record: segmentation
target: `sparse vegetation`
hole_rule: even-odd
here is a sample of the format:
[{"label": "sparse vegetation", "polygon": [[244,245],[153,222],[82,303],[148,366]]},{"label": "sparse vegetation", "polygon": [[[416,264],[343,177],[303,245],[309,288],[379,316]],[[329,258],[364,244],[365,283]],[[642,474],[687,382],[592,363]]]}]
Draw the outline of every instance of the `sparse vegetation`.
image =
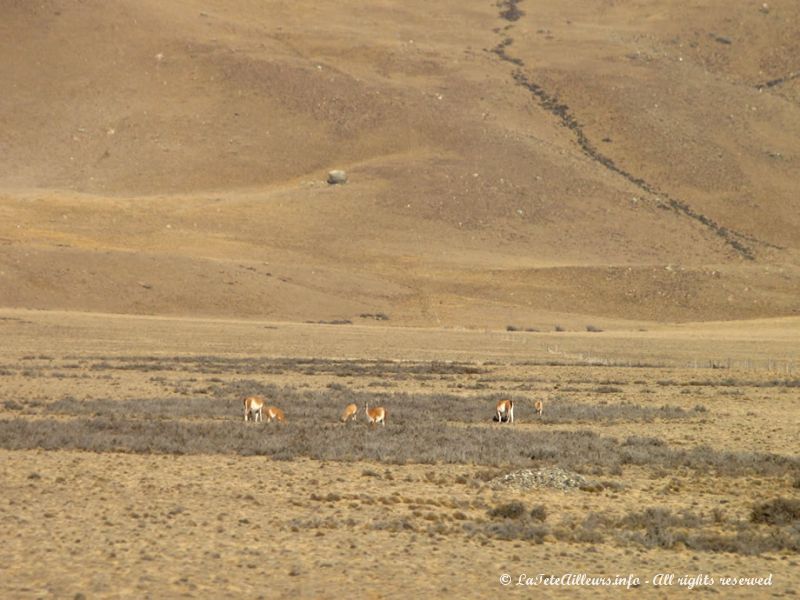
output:
[{"label": "sparse vegetation", "polygon": [[537,328],[528,326],[529,327],[523,327],[510,324],[506,326],[506,331],[511,332],[526,332],[528,333],[537,332],[541,331]]},{"label": "sparse vegetation", "polygon": [[607,385],[603,385],[595,388],[592,390],[596,393],[604,394],[613,393],[622,393],[623,391],[621,388],[613,386]]},{"label": "sparse vegetation", "polygon": [[529,514],[532,519],[536,521],[543,522],[547,519],[547,511],[544,505],[539,504],[532,507]]},{"label": "sparse vegetation", "polygon": [[753,507],[750,518],[753,523],[765,523],[771,525],[785,525],[800,522],[800,499],[795,499],[778,498],[773,500],[761,503]]},{"label": "sparse vegetation", "polygon": [[358,316],[363,319],[373,319],[379,321],[389,321],[389,316],[382,312],[377,313],[362,313]]},{"label": "sparse vegetation", "polygon": [[486,522],[470,522],[462,525],[462,530],[472,536],[479,534],[492,538],[507,540],[522,540],[532,543],[542,543],[549,530],[546,526],[541,524],[545,517],[539,507],[529,510],[521,501],[514,501],[496,506],[487,510],[487,514],[490,520]]},{"label": "sparse vegetation", "polygon": [[[433,462],[526,466],[545,463],[579,471],[617,473],[623,465],[642,465],[664,469],[685,468],[731,474],[781,474],[798,477],[797,458],[766,454],[721,452],[708,447],[676,448],[653,436],[633,436],[621,441],[586,430],[556,431],[491,427],[495,403],[507,394],[460,395],[359,391],[333,381],[323,390],[268,385],[249,378],[226,380],[216,375],[224,372],[274,374],[293,372],[305,375],[325,374],[335,376],[426,380],[430,377],[478,375],[485,379],[495,366],[453,362],[400,362],[375,360],[257,359],[193,356],[167,358],[145,357],[85,358],[80,364],[87,372],[160,370],[175,373],[214,375],[204,381],[192,376],[183,379],[159,376],[150,379],[172,391],[169,396],[137,399],[79,399],[69,395],[47,405],[47,413],[74,417],[66,421],[26,421],[22,419],[0,422],[0,446],[10,448],[78,448],[96,451],[261,454],[281,459],[304,457],[338,460],[369,459],[388,463]],[[648,423],[658,420],[701,420],[709,417],[707,408],[698,404],[689,410],[676,405],[644,406],[625,400],[618,402],[577,402],[562,394],[574,394],[582,389],[564,386],[538,422],[544,424],[616,423],[621,422]],[[265,430],[259,427],[242,430],[239,418],[241,397],[257,393],[291,408],[288,427]],[[392,425],[379,432],[368,432],[365,427],[336,429],[342,406],[352,402],[360,406],[366,401],[389,408]],[[605,378],[591,392],[626,395],[625,381]],[[526,396],[512,396],[522,422],[532,414],[532,405]],[[6,400],[8,410],[21,410],[22,404]],[[602,486],[585,491],[602,492]]]},{"label": "sparse vegetation", "polygon": [[[722,451],[705,445],[675,446],[651,432],[618,437],[593,429],[594,425],[669,423],[703,424],[718,416],[715,410],[677,392],[719,388],[718,395],[735,390],[742,381],[731,376],[659,380],[661,390],[675,385],[679,390],[660,394],[665,400],[641,403],[641,388],[653,381],[642,375],[634,380],[622,371],[595,376],[592,370],[558,378],[558,389],[530,363],[514,365],[527,373],[515,380],[508,377],[501,362],[471,362],[231,358],[214,356],[166,357],[138,356],[39,362],[35,358],[25,362],[28,377],[55,376],[59,369],[79,377],[118,378],[120,373],[139,374],[164,394],[114,399],[67,394],[53,401],[39,399],[5,400],[6,420],[0,420],[0,448],[70,449],[160,455],[266,456],[276,460],[365,461],[384,465],[357,469],[355,479],[368,489],[387,489],[396,479],[386,465],[472,465],[472,473],[446,476],[433,467],[417,480],[444,490],[453,487],[473,494],[483,489],[502,490],[494,484],[514,470],[536,473],[565,472],[576,482],[564,491],[591,503],[629,495],[626,476],[634,466],[655,479],[652,494],[677,500],[687,493],[687,474],[718,477],[768,477],[782,480],[783,490],[800,482],[800,458],[766,453]],[[798,548],[797,501],[782,498],[754,505],[750,520],[737,520],[735,511],[718,508],[704,511],[644,506],[619,514],[599,510],[572,517],[547,504],[505,499],[493,503],[346,493],[320,488],[293,502],[313,505],[320,514],[290,521],[291,531],[311,530],[322,537],[342,526],[441,539],[462,535],[484,543],[540,544],[558,540],[590,547],[605,545],[745,554],[794,551]],[[258,393],[289,409],[286,427],[241,426],[241,397]],[[361,419],[347,428],[338,423],[342,407],[352,402],[362,407],[364,402],[389,408],[391,424],[373,431]],[[396,505],[404,510],[368,520],[335,518],[324,510],[356,511],[373,506],[388,509]],[[519,425],[501,426],[491,423],[497,399],[513,398]],[[432,382],[449,382],[459,393],[394,391],[415,385],[419,391]],[[260,378],[292,374],[308,380],[291,386],[270,385]],[[764,378],[747,381],[756,387],[793,389],[793,381]],[[542,389],[550,390],[544,415],[533,420],[533,401]],[[57,419],[28,419],[23,411],[62,417]],[[41,485],[42,476],[32,472],[27,481],[30,486]],[[181,519],[186,511],[171,510],[166,519]],[[241,518],[238,526],[252,527],[253,518]],[[321,377],[321,385],[310,386],[306,381]]]},{"label": "sparse vegetation", "polygon": [[[319,411],[301,403],[285,427],[243,427],[237,418],[231,418],[225,403],[211,399],[200,399],[195,401],[142,403],[138,411],[135,402],[125,403],[126,410],[103,414],[104,404],[88,404],[86,411],[99,416],[73,418],[68,421],[12,419],[0,421],[0,447],[10,448],[79,449],[100,452],[112,451],[150,453],[196,454],[200,453],[264,455],[283,460],[305,457],[328,460],[369,460],[390,463],[473,463],[491,465],[530,465],[542,462],[581,472],[599,468],[610,470],[622,465],[638,465],[672,469],[683,468],[729,475],[760,474],[796,476],[800,471],[800,459],[771,454],[721,452],[705,446],[688,449],[674,448],[654,438],[628,438],[623,443],[588,430],[568,431],[526,431],[521,429],[478,426],[452,427],[436,419],[420,421],[404,419],[402,408],[395,411],[391,426],[373,431],[366,427],[341,428],[336,424],[338,403],[328,403],[329,422],[318,423]],[[207,420],[175,419],[179,413],[190,417],[198,414],[198,402],[227,418]],[[162,410],[171,404],[176,408],[169,417]]]}]

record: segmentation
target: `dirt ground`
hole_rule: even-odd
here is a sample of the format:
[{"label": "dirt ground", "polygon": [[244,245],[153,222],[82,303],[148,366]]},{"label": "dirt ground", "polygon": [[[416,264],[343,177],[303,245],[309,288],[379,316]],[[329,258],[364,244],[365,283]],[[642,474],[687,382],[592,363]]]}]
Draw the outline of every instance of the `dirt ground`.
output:
[{"label": "dirt ground", "polygon": [[[685,576],[708,575],[716,580],[697,589],[743,598],[794,595],[800,584],[797,553],[788,549],[758,553],[694,549],[670,541],[650,547],[645,542],[621,541],[602,528],[583,540],[568,539],[564,529],[578,526],[589,513],[621,518],[650,507],[718,518],[695,527],[722,535],[748,523],[754,504],[775,498],[797,498],[796,470],[724,473],[724,466],[666,468],[631,464],[593,474],[607,482],[603,490],[495,487],[491,481],[519,467],[475,461],[420,464],[361,460],[318,460],[297,456],[282,460],[228,453],[144,453],[75,450],[63,440],[47,438],[62,449],[9,448],[11,437],[5,433],[0,466],[3,574],[0,595],[7,597],[219,597],[458,597],[619,595],[621,589],[600,585],[518,585],[520,578],[583,573],[590,577],[639,577],[639,586],[624,593],[664,598],[689,593]],[[799,430],[797,375],[775,361],[773,369],[692,367],[700,355],[716,361],[737,353],[748,340],[760,349],[751,360],[797,356],[797,322],[707,325],[706,336],[688,327],[628,334],[576,333],[560,342],[573,352],[585,345],[592,357],[553,362],[551,334],[526,333],[486,332],[132,317],[3,310],[1,418],[6,422],[54,420],[56,429],[76,416],[57,402],[69,396],[79,405],[97,401],[182,403],[202,393],[195,390],[214,381],[250,381],[330,392],[332,384],[347,386],[349,394],[377,390],[391,406],[387,429],[367,432],[378,437],[414,418],[393,393],[454,394],[469,403],[478,375],[430,376],[424,368],[412,378],[387,379],[307,369],[260,375],[213,369],[189,373],[177,366],[156,371],[124,360],[154,355],[162,363],[211,355],[234,360],[312,356],[353,362],[382,357],[434,366],[449,361],[492,368],[491,392],[522,394],[515,425],[490,423],[493,405],[487,403],[484,419],[474,425],[452,414],[447,427],[513,428],[514,432],[593,431],[604,438],[652,437],[677,450],[704,446],[719,451],[795,457]],[[675,420],[630,418],[593,422],[567,416],[559,422],[538,421],[531,408],[533,399],[545,398],[545,415],[572,401],[593,406],[704,407]],[[520,539],[492,528],[491,509],[516,501],[546,508],[548,530],[540,538]],[[178,420],[261,428],[265,437],[278,434],[273,425],[243,423],[236,403],[229,414],[179,416]],[[318,425],[297,406],[286,406],[288,435],[301,435],[303,425]],[[771,587],[721,587],[720,577],[766,577],[772,574]],[[653,585],[657,574],[675,574],[673,585]],[[635,355],[654,364],[629,366],[625,361]],[[142,418],[134,413],[118,415],[116,423]],[[348,427],[368,430],[362,416]],[[613,356],[618,366],[591,364]],[[675,349],[663,365],[664,345]],[[506,573],[514,580],[505,587],[499,580]],[[539,469],[548,461],[529,461]]]}]

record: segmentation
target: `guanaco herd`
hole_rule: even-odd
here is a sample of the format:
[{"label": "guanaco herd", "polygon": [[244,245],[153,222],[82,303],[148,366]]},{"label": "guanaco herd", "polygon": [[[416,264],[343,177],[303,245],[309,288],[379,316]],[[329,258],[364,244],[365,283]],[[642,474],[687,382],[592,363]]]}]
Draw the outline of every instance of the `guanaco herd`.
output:
[{"label": "guanaco herd", "polygon": [[[255,422],[259,422],[263,421],[263,417],[265,402],[264,396],[250,396],[245,398],[243,402],[244,406],[244,421],[252,420]],[[284,412],[280,409],[274,406],[269,406],[266,408],[267,418],[267,422],[277,421],[278,422],[285,422],[285,417]]]},{"label": "guanaco herd", "polygon": [[[268,423],[274,421],[281,423],[285,422],[285,416],[282,410],[274,406],[266,406],[265,398],[259,395],[247,396],[243,401],[244,413],[244,421],[262,422],[264,413],[266,413]],[[514,423],[514,400],[499,400],[496,405],[496,412],[494,420],[500,423]],[[368,423],[372,426],[379,424],[385,427],[387,411],[384,407],[369,408],[369,403],[365,402],[364,410]],[[355,422],[358,414],[358,407],[354,402],[346,406],[340,417],[340,422],[345,423],[351,421]],[[543,412],[543,400],[536,400],[534,404],[534,410],[537,415],[541,416]]]}]

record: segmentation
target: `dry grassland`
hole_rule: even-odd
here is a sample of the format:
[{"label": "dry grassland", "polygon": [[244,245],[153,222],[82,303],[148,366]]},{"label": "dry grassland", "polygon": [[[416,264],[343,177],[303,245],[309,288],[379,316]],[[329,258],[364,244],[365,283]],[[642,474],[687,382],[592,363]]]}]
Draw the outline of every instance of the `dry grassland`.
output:
[{"label": "dry grassland", "polygon": [[[253,322],[200,321],[3,311],[2,326],[10,343],[1,353],[0,429],[4,576],[0,593],[7,597],[139,596],[356,597],[460,596],[493,597],[504,594],[617,595],[619,587],[517,587],[519,575],[640,576],[640,586],[628,593],[667,598],[688,590],[676,578],[708,573],[716,583],[696,588],[735,597],[790,596],[798,587],[800,463],[796,450],[800,380],[788,369],[688,368],[703,352],[712,362],[740,352],[744,327],[735,336],[719,326],[716,341],[699,340],[679,329],[630,333],[630,357],[622,334],[575,333],[561,345],[593,345],[590,360],[553,356],[551,334],[422,330]],[[287,412],[286,424],[243,424],[240,402],[248,393],[260,393]],[[761,340],[762,353],[751,360],[786,360],[786,341],[755,324],[748,337]],[[719,576],[765,577],[772,573],[772,587],[721,588]],[[513,426],[491,422],[496,399],[515,399],[517,421]],[[388,408],[387,427],[369,428],[362,413],[365,401]],[[361,406],[358,423],[338,423],[340,409],[351,401]],[[664,340],[678,348],[669,364],[658,364]],[[645,583],[659,573],[675,573],[673,586]],[[316,340],[315,359],[302,356],[303,340]],[[544,415],[534,416],[534,400],[544,400]],[[595,364],[615,352],[614,366]],[[338,353],[319,351],[338,340]],[[512,586],[500,585],[502,574],[513,576]]]},{"label": "dry grassland", "polygon": [[[800,458],[800,192],[800,3],[790,0],[488,1],[148,0],[0,0],[0,386],[0,598],[351,598],[620,596],[619,586],[518,584],[522,575],[636,576],[629,597],[793,597],[800,591]],[[243,423],[241,400],[257,392],[286,412],[286,423]],[[515,424],[491,422],[498,399],[515,400]],[[387,409],[386,427],[368,428],[362,411],[366,403]],[[720,577],[770,577],[770,586],[724,586]],[[338,415],[352,401],[362,410],[357,422],[343,425]],[[347,170],[346,185],[325,182],[331,169]]]}]

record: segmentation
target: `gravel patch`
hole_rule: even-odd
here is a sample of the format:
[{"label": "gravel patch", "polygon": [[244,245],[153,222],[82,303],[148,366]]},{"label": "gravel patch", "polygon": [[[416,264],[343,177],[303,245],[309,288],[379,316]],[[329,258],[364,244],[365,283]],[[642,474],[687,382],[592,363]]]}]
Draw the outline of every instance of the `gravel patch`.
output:
[{"label": "gravel patch", "polygon": [[493,490],[512,488],[523,490],[541,488],[549,488],[567,490],[590,486],[591,482],[581,475],[561,468],[548,468],[544,469],[524,469],[512,472],[489,481],[487,485]]}]

